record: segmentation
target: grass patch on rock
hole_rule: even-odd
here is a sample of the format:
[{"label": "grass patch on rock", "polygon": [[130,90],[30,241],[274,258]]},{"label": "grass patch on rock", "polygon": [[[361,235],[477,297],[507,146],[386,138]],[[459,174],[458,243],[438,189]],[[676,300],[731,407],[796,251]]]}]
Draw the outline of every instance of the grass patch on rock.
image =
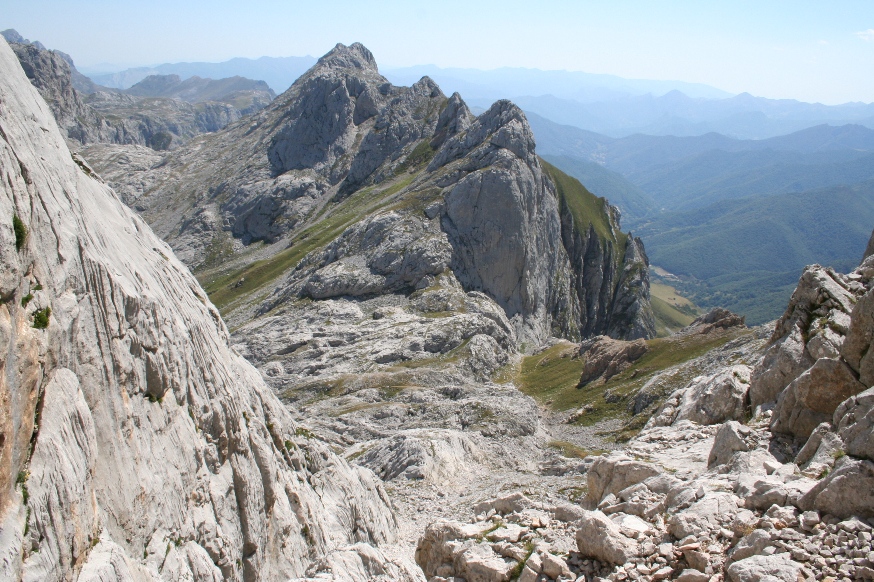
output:
[{"label": "grass patch on rock", "polygon": [[[644,412],[632,418],[629,406],[632,398],[656,374],[694,359],[749,331],[736,328],[704,335],[678,336],[648,340],[648,352],[629,367],[606,382],[596,381],[578,388],[579,379],[585,363],[584,357],[576,357],[576,345],[569,342],[558,343],[539,353],[523,358],[515,384],[525,393],[533,397],[541,404],[555,411],[580,410],[573,422],[586,426],[591,426],[605,420],[619,419],[627,422],[621,432],[614,435],[618,440],[626,440],[637,434],[649,417]],[[665,395],[683,386],[696,375],[697,370],[688,369],[666,378]],[[611,395],[610,402],[605,397],[605,392]]]},{"label": "grass patch on rock", "polygon": [[583,459],[590,456],[600,455],[608,451],[601,449],[588,449],[566,441],[557,440],[553,440],[548,443],[548,447],[558,450],[561,455],[568,458],[574,458]]}]

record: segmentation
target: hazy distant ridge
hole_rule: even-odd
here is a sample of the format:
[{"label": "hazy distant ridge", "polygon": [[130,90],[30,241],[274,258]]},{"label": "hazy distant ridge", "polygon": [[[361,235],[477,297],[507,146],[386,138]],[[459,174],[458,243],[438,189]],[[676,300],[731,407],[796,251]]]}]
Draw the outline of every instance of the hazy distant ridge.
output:
[{"label": "hazy distant ridge", "polygon": [[238,76],[263,81],[277,94],[283,92],[302,74],[316,62],[315,58],[308,56],[301,57],[261,57],[257,59],[237,58],[218,63],[199,62],[167,63],[152,67],[133,68],[114,73],[92,75],[90,79],[101,85],[118,89],[127,89],[151,75],[169,75],[174,74],[185,80],[193,76],[216,79]]}]

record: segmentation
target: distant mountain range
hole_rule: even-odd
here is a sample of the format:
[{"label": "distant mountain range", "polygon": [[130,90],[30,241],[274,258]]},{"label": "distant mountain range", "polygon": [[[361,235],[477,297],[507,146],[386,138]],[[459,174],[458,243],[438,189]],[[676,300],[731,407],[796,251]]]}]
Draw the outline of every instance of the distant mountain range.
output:
[{"label": "distant mountain range", "polygon": [[818,263],[846,270],[857,262],[874,223],[874,130],[858,125],[834,126],[823,125],[767,140],[739,140],[716,134],[693,137],[635,135],[618,139],[554,123],[535,114],[527,113],[540,153],[550,162],[581,181],[595,194],[606,197],[623,211],[623,226],[631,229],[644,240],[651,262],[683,278],[678,286],[703,307],[722,306],[746,314],[750,323],[760,323],[779,316],[803,266]]},{"label": "distant mountain range", "polygon": [[[693,98],[678,90],[660,96],[648,95],[625,95],[597,102],[585,103],[549,95],[516,95],[509,97],[526,111],[535,113],[554,122],[584,129],[615,137],[624,137],[638,133],[653,135],[695,136],[713,132],[740,139],[766,139],[822,124],[836,125],[857,124],[874,128],[874,104],[852,103],[830,106],[816,103],[812,104],[793,100],[776,100],[753,96],[747,93],[720,99]],[[483,106],[484,100],[472,99],[472,106]]]},{"label": "distant mountain range", "polygon": [[708,85],[689,82],[636,79],[628,79],[612,75],[570,71],[507,67],[490,70],[463,68],[443,68],[432,65],[422,65],[387,70],[383,73],[393,84],[410,85],[424,76],[430,77],[442,87],[446,93],[458,92],[470,100],[488,100],[489,104],[498,99],[529,95],[549,95],[579,103],[592,103],[630,96],[659,95],[677,91],[696,98],[718,99],[731,97],[732,94]]},{"label": "distant mountain range", "polygon": [[152,75],[178,75],[183,81],[194,76],[217,79],[237,76],[264,81],[276,94],[283,92],[302,74],[316,62],[315,58],[308,56],[302,57],[263,57],[256,59],[236,58],[220,63],[196,62],[184,63],[167,63],[151,67],[138,67],[113,73],[91,74],[90,78],[97,84],[116,89],[127,89]]},{"label": "distant mountain range", "polygon": [[[410,86],[424,76],[432,77],[448,94],[459,92],[473,108],[487,109],[497,99],[509,99],[524,109],[557,123],[569,125],[618,138],[638,133],[656,135],[695,136],[715,132],[740,139],[764,139],[823,124],[837,125],[856,124],[874,128],[874,104],[852,103],[834,106],[755,97],[747,93],[735,95],[708,85],[678,81],[627,79],[612,75],[519,68],[484,70],[423,65],[382,71],[395,85]],[[152,67],[133,68],[114,73],[92,74],[91,79],[97,84],[116,89],[127,89],[151,75],[177,75],[183,80],[195,76],[217,79],[238,76],[265,81],[278,95],[315,62],[313,57],[301,57],[262,57],[258,59],[235,58],[221,63],[168,63]]]}]

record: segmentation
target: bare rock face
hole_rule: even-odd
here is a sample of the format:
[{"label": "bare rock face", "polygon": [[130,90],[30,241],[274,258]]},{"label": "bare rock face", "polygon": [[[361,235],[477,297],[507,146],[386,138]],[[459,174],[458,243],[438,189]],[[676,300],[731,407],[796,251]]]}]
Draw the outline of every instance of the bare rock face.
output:
[{"label": "bare rock face", "polygon": [[616,524],[600,511],[588,512],[580,519],[576,537],[578,548],[581,555],[613,564],[624,564],[639,555],[639,549],[635,540],[624,535]]},{"label": "bare rock face", "polygon": [[695,319],[684,331],[688,333],[693,330],[697,333],[708,333],[714,329],[727,329],[733,327],[743,327],[745,324],[745,317],[736,314],[724,308],[715,307],[705,314]]},{"label": "bare rock face", "polygon": [[585,358],[585,365],[578,385],[583,386],[599,378],[605,382],[623,371],[645,354],[648,348],[645,341],[639,339],[631,342],[615,340],[606,336],[598,336],[582,342],[579,351],[580,356]]},{"label": "bare rock face", "polygon": [[864,390],[865,386],[858,381],[849,366],[840,359],[820,358],[812,367],[797,378],[779,395],[770,426],[774,432],[791,434],[800,437],[807,438],[820,423],[830,421],[839,404],[848,398]]},{"label": "bare rock face", "polygon": [[799,500],[798,505],[802,510],[813,510],[843,518],[853,516],[874,517],[874,463],[868,460],[859,460],[848,456],[840,458],[835,465],[835,469],[831,472]]},{"label": "bare rock face", "polygon": [[[874,385],[874,357],[870,348],[874,340],[874,290],[869,290],[858,301],[853,308],[845,340],[841,346],[840,354],[858,376],[860,381],[867,387]],[[874,260],[869,256],[860,269],[865,270],[874,269]]]},{"label": "bare rock face", "polygon": [[605,496],[611,494],[617,494],[631,485],[641,482],[648,478],[659,475],[661,471],[655,466],[634,460],[626,456],[620,455],[616,456],[597,457],[587,473],[588,493],[589,499],[596,504],[600,503]]},{"label": "bare rock face", "polygon": [[753,408],[776,400],[778,395],[794,380],[813,365],[821,357],[836,357],[841,349],[857,296],[865,287],[850,285],[851,281],[830,269],[815,265],[806,268],[792,297],[785,313],[777,323],[771,339],[772,344],[761,363],[753,372],[750,390],[750,400]]},{"label": "bare rock face", "polygon": [[8,300],[0,308],[2,367],[0,437],[3,578],[31,580],[80,578],[133,579],[249,580],[299,577],[331,548],[358,543],[374,546],[393,540],[396,523],[379,482],[369,470],[350,466],[317,440],[306,438],[254,369],[229,348],[227,329],[199,285],[168,247],[68,150],[51,112],[27,78],[10,48],[0,41],[0,171],[4,177],[0,191],[0,295]]},{"label": "bare rock face", "polygon": [[716,434],[712,448],[708,458],[708,466],[710,467],[727,463],[731,459],[735,452],[742,452],[749,451],[750,447],[747,441],[751,431],[749,428],[736,421],[732,420],[724,423],[719,429]]},{"label": "bare rock face", "polygon": [[874,461],[874,388],[870,388],[855,396],[847,399],[836,410],[833,417],[834,427],[845,447],[846,452],[853,456]]},{"label": "bare rock face", "polygon": [[685,420],[704,425],[711,425],[744,418],[750,383],[750,367],[744,364],[726,367],[711,375],[696,377],[685,387],[672,394],[648,422],[648,426],[668,426]]}]

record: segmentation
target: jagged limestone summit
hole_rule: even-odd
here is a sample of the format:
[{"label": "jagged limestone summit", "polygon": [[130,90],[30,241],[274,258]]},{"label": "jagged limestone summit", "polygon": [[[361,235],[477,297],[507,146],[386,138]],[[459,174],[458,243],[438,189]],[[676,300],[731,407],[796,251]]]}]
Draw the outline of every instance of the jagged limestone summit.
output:
[{"label": "jagged limestone summit", "polygon": [[[428,77],[409,87],[395,87],[379,74],[374,58],[363,45],[337,46],[264,110],[165,157],[133,162],[135,151],[119,164],[117,149],[93,148],[85,154],[194,269],[230,321],[242,323],[298,298],[367,297],[427,288],[444,274],[466,291],[482,292],[499,305],[513,323],[518,343],[536,347],[551,335],[572,338],[602,333],[623,338],[652,337],[654,325],[649,299],[647,264],[642,242],[619,231],[618,211],[536,157],[533,135],[520,109],[502,100],[479,117],[473,117],[458,94],[447,98]],[[242,268],[258,259],[267,261],[254,272]],[[367,223],[376,221],[381,228],[368,230]]]}]

